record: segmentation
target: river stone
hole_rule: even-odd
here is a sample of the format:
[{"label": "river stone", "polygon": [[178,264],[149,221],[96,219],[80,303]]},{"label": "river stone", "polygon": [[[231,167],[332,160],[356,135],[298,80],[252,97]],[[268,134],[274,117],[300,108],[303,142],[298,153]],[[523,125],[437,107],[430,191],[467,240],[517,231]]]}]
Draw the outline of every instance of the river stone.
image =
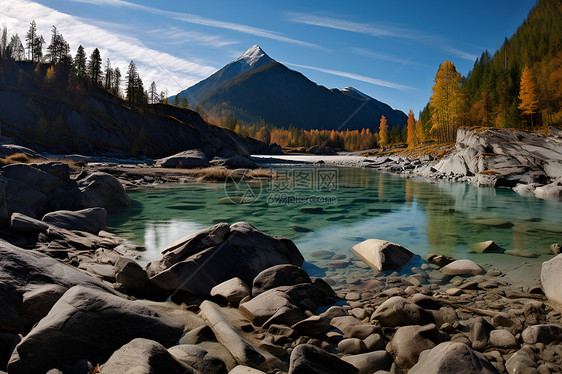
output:
[{"label": "river stone", "polygon": [[449,339],[447,335],[440,333],[435,324],[430,324],[425,326],[408,326],[400,327],[396,332],[390,344],[395,355],[395,361],[398,366],[402,368],[408,369],[415,365],[418,361],[419,356],[422,351],[433,348],[438,344]]},{"label": "river stone", "polygon": [[100,172],[95,172],[77,181],[81,194],[81,205],[85,208],[92,208],[99,207],[104,208],[108,211],[112,211],[120,207],[130,207],[132,204],[131,200],[121,184],[116,178],[108,174]]},{"label": "river stone", "polygon": [[[277,289],[271,289],[257,296],[246,302],[240,304],[239,309],[242,314],[256,326],[262,326],[274,316],[279,320],[276,322],[271,321],[270,323],[282,323],[290,326],[308,317],[297,307],[295,302],[287,293]],[[286,319],[282,318],[282,314],[288,314]],[[296,319],[292,319],[296,314]]]},{"label": "river stone", "polygon": [[483,268],[471,260],[465,259],[461,260],[457,260],[441,268],[442,272],[449,275],[476,275],[484,273],[485,271]]},{"label": "river stone", "polygon": [[407,374],[426,374],[430,373],[449,374],[499,374],[498,370],[480,353],[473,350],[465,344],[458,342],[444,342],[429,350],[424,351],[419,355],[419,360],[410,370]]},{"label": "river stone", "polygon": [[559,243],[554,243],[552,244],[551,244],[549,248],[550,248],[551,253],[554,253],[552,254],[557,255],[561,253],[562,245]]},{"label": "river stone", "polygon": [[500,248],[494,241],[490,240],[488,241],[487,241],[471,244],[470,247],[471,250],[478,253],[486,253],[496,251],[500,249]]},{"label": "river stone", "polygon": [[196,370],[200,373],[211,374],[227,374],[227,369],[225,363],[219,358],[211,354],[206,350],[198,345],[181,344],[169,348],[168,351],[176,360]]},{"label": "river stone", "polygon": [[469,338],[472,344],[472,348],[478,351],[483,352],[487,345],[490,333],[495,328],[482,317],[478,317],[474,319],[471,325],[470,331]]},{"label": "river stone", "polygon": [[129,258],[121,257],[116,262],[114,266],[114,272],[116,276],[116,281],[122,285],[127,292],[138,295],[144,292],[148,279],[146,272],[137,262]]},{"label": "river stone", "polygon": [[93,234],[97,234],[105,228],[107,212],[104,208],[95,207],[76,211],[61,210],[48,213],[43,217],[42,221],[55,226],[69,230],[75,230],[88,232]]},{"label": "river stone", "polygon": [[562,196],[562,186],[558,183],[553,183],[539,187],[536,188],[534,192],[536,197],[545,199],[554,198],[561,198]]},{"label": "river stone", "polygon": [[338,329],[343,333],[346,338],[352,338],[365,339],[372,334],[376,333],[378,331],[380,332],[379,328],[373,325],[364,323],[360,321],[356,318],[352,316],[344,315],[346,316],[338,316],[331,319],[330,325]]},{"label": "river stone", "polygon": [[96,363],[104,362],[118,349],[135,338],[149,338],[169,347],[178,340],[183,331],[183,326],[176,321],[140,304],[100,290],[81,286],[75,286],[68,290],[53,306],[47,315],[37,323],[18,345],[11,358],[8,367],[10,374],[46,372],[52,368],[60,368],[66,364],[71,364],[83,358]]},{"label": "river stone", "polygon": [[554,324],[541,324],[527,327],[522,333],[522,338],[524,342],[528,344],[532,344],[541,343],[548,344],[554,341],[562,341],[562,326]]},{"label": "river stone", "polygon": [[201,314],[206,323],[213,331],[218,341],[227,349],[238,364],[247,365],[261,369],[267,369],[267,364],[266,359],[238,330],[228,319],[222,310],[220,306],[206,299],[200,306]]},{"label": "river stone", "polygon": [[294,348],[291,354],[290,359],[289,374],[357,374],[359,370],[352,365],[329,353],[311,344],[301,344]]},{"label": "river stone", "polygon": [[0,298],[2,302],[2,313],[0,313],[0,331],[16,333],[27,334],[33,325],[46,315],[58,299],[68,289],[76,285],[82,285],[101,288],[109,291],[109,287],[105,285],[100,281],[71,266],[62,263],[50,257],[35,251],[22,249],[12,245],[0,239]]},{"label": "river stone", "polygon": [[238,305],[240,301],[249,296],[250,296],[250,291],[247,285],[239,278],[236,277],[231,279],[217,285],[212,288],[210,294],[211,296],[220,298],[224,300],[228,303],[234,305]]},{"label": "river stone", "polygon": [[261,272],[254,278],[252,290],[252,294],[254,297],[268,290],[281,286],[288,286],[303,283],[312,283],[312,282],[309,276],[303,269],[298,266],[287,264],[280,264],[266,269]]},{"label": "river stone", "polygon": [[21,213],[15,212],[11,214],[10,223],[10,229],[14,231],[27,233],[47,231],[49,225],[41,221],[27,216]]},{"label": "river stone", "polygon": [[217,156],[213,158],[210,162],[211,165],[224,167],[228,169],[254,169],[258,167],[256,163],[249,158],[238,155],[228,157],[226,158]]},{"label": "river stone", "polygon": [[543,262],[541,269],[541,279],[542,287],[546,296],[551,300],[559,304],[562,309],[562,283],[560,280],[562,276],[562,253],[553,258],[548,261]]},{"label": "river stone", "polygon": [[119,374],[124,373],[147,374],[159,373],[182,374],[195,374],[196,372],[193,368],[177,360],[173,355],[168,352],[164,346],[157,342],[147,339],[137,338],[124,345],[119,349],[113,353],[106,363],[101,366],[99,374]]},{"label": "river stone", "polygon": [[392,361],[392,357],[384,350],[377,350],[377,351],[355,355],[346,356],[342,358],[342,360],[353,365],[353,366],[359,370],[358,374],[371,374],[379,370],[382,370],[389,367]]},{"label": "river stone", "polygon": [[162,251],[163,257],[161,260],[151,262],[147,266],[147,270],[151,276],[170,267],[175,264],[184,260],[190,256],[196,254],[205,249],[216,246],[224,242],[230,233],[230,228],[227,223],[221,222],[193,234],[183,237],[172,244]]},{"label": "river stone", "polygon": [[238,365],[228,372],[228,374],[266,374],[266,373],[260,370],[255,369],[251,367],[243,365]]},{"label": "river stone", "polygon": [[366,352],[367,348],[365,344],[361,339],[355,338],[348,338],[342,340],[338,343],[337,348],[341,353],[348,354],[358,354]]},{"label": "river stone", "polygon": [[400,245],[386,241],[377,239],[368,239],[356,245],[351,248],[363,261],[373,268],[379,271],[393,269],[399,269],[407,263],[408,263],[413,256],[412,252]]},{"label": "river stone", "polygon": [[188,169],[193,168],[204,168],[210,166],[209,160],[203,152],[197,149],[191,149],[193,150],[188,150],[160,159],[156,160],[156,165],[165,168],[184,168]]},{"label": "river stone", "polygon": [[387,300],[377,307],[371,318],[372,321],[377,320],[384,326],[423,325],[427,323],[433,322],[433,317],[426,311],[410,301],[400,296],[394,296]]},{"label": "river stone", "polygon": [[505,365],[508,373],[512,373],[517,374],[522,373],[539,373],[539,372],[531,369],[535,369],[539,366],[535,359],[530,353],[524,350],[519,350],[512,355],[506,362]]},{"label": "river stone", "polygon": [[494,330],[490,332],[489,339],[489,344],[495,347],[502,348],[511,348],[517,346],[517,341],[512,333],[507,330],[503,329],[497,329],[499,330]]},{"label": "river stone", "polygon": [[292,241],[267,235],[245,222],[239,222],[230,226],[230,232],[222,243],[198,250],[190,256],[155,275],[150,279],[152,284],[170,293],[181,291],[198,295],[206,296],[214,286],[237,276],[246,284],[251,284],[256,276],[262,271],[275,265],[284,264],[292,264],[300,267],[304,260],[302,255]]}]

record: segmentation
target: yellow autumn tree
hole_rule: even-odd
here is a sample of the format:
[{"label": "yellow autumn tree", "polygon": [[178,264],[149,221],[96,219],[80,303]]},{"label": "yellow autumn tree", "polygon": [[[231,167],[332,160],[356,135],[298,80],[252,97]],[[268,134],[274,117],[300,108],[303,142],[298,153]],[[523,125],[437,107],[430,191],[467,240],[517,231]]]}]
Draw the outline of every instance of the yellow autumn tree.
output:
[{"label": "yellow autumn tree", "polygon": [[533,115],[537,112],[539,107],[539,103],[537,91],[537,86],[534,79],[532,71],[526,66],[524,67],[522,75],[519,95],[519,99],[521,102],[518,107],[522,112],[522,113],[530,118],[531,128],[535,127],[534,126],[533,121]]},{"label": "yellow autumn tree", "polygon": [[408,146],[409,148],[413,148],[416,144],[417,143],[416,136],[416,128],[415,130],[416,122],[414,117],[414,113],[411,108],[408,114],[407,127],[407,140]]},{"label": "yellow autumn tree", "polygon": [[384,146],[388,145],[388,126],[386,117],[382,114],[380,121],[379,129],[379,133],[380,145]]},{"label": "yellow autumn tree", "polygon": [[435,84],[432,89],[432,95],[430,101],[431,117],[433,125],[431,131],[438,140],[448,142],[454,142],[456,135],[456,130],[460,125],[462,120],[462,116],[465,100],[464,96],[461,90],[461,76],[452,62],[446,60],[440,65],[434,80]]}]

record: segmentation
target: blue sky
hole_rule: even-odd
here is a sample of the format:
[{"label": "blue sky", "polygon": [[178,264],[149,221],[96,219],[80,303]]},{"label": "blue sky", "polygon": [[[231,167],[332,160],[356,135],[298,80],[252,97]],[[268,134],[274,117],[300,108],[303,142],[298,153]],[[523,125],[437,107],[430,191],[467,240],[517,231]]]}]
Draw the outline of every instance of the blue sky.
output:
[{"label": "blue sky", "polygon": [[461,74],[466,75],[477,57],[485,49],[492,51],[516,30],[534,4],[534,0],[499,1],[326,1],[187,1],[93,0],[0,0],[0,23],[6,23],[10,35],[17,32],[23,38],[31,20],[35,18],[39,31],[49,43],[51,25],[55,25],[69,43],[74,55],[79,43],[85,47],[88,54],[98,46],[104,59],[108,58],[124,72],[130,59],[135,60],[146,87],[154,80],[159,90],[168,89],[170,96],[203,79],[240,55],[253,44],[257,44],[274,59],[304,74],[313,81],[329,88],[350,86],[406,112],[412,107],[416,115],[428,101],[438,65],[446,59],[454,62]]}]

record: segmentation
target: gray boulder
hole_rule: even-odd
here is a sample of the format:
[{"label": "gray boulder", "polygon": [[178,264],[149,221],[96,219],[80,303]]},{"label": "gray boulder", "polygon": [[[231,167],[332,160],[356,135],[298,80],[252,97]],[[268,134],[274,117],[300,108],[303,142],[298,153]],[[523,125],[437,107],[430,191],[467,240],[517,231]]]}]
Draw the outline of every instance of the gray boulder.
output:
[{"label": "gray boulder", "polygon": [[230,233],[230,228],[228,224],[223,222],[204,229],[197,233],[181,238],[162,251],[163,256],[162,259],[148,263],[147,268],[148,273],[152,276],[172,266],[177,263],[185,260],[189,257],[202,251],[205,249],[216,246],[224,242]]},{"label": "gray boulder", "polygon": [[420,354],[418,362],[410,369],[409,374],[426,374],[430,373],[449,374],[499,374],[498,370],[480,353],[473,350],[465,344],[458,342],[444,342],[429,350],[425,350]]},{"label": "gray boulder", "polygon": [[534,344],[538,343],[549,344],[554,341],[562,341],[562,326],[554,324],[541,324],[528,327],[522,332],[522,338],[525,343],[530,344]]},{"label": "gray boulder", "polygon": [[392,358],[386,351],[382,350],[372,352],[347,356],[343,357],[342,360],[352,365],[358,369],[358,374],[371,374],[379,370],[383,370],[389,367],[392,362]]},{"label": "gray boulder", "polygon": [[400,296],[394,296],[379,305],[372,316],[372,320],[377,320],[384,326],[424,325],[433,322],[433,318],[431,314],[410,301]]},{"label": "gray boulder", "polygon": [[0,313],[0,331],[25,334],[30,330],[32,326],[47,314],[51,308],[66,290],[76,285],[96,287],[110,291],[109,288],[100,281],[72,267],[40,253],[34,251],[21,249],[0,239],[0,298],[2,302],[2,313]]},{"label": "gray boulder", "polygon": [[[199,295],[208,295],[213,287],[227,280],[238,277],[246,284],[251,284],[256,276],[262,271],[275,265],[282,264],[292,264],[300,267],[304,260],[298,249],[292,241],[267,235],[245,222],[239,222],[230,226],[228,234],[224,236],[224,241],[209,247],[202,245],[194,245],[187,248],[172,251],[173,257],[185,259],[169,266],[170,262],[166,253],[162,260],[149,266],[150,269],[166,269],[151,277],[151,283],[168,292],[183,291]],[[209,242],[217,243],[221,237],[215,237],[203,240],[199,235],[195,235],[196,243]]]},{"label": "gray boulder", "polygon": [[165,346],[169,347],[177,341],[183,332],[183,325],[179,322],[163,315],[155,310],[137,303],[103,291],[81,286],[75,286],[67,291],[53,306],[47,315],[36,324],[17,346],[9,362],[8,369],[10,373],[45,372],[52,368],[60,368],[66,364],[71,364],[84,358],[91,362],[105,362],[118,349],[135,338],[152,339]]},{"label": "gray boulder", "polygon": [[33,218],[27,216],[21,213],[14,212],[11,216],[10,223],[10,229],[14,231],[27,233],[47,231],[49,225],[43,222]]},{"label": "gray boulder", "polygon": [[116,278],[116,282],[121,284],[126,291],[132,294],[138,295],[143,293],[148,281],[148,277],[144,269],[135,261],[128,258],[122,257],[114,264],[114,271]]},{"label": "gray boulder", "polygon": [[490,333],[495,328],[482,317],[477,317],[472,323],[470,330],[469,338],[472,344],[472,349],[482,352],[486,348],[489,339]]},{"label": "gray boulder", "polygon": [[179,362],[192,367],[200,373],[211,374],[227,374],[227,369],[225,363],[219,358],[211,354],[205,349],[197,345],[181,344],[172,347],[167,350],[171,355],[175,357]]},{"label": "gray boulder", "polygon": [[228,303],[236,306],[246,297],[250,296],[250,291],[247,285],[239,278],[233,278],[213,287],[210,292],[211,296],[220,298]]},{"label": "gray boulder", "polygon": [[83,208],[89,208],[100,207],[105,208],[108,212],[120,207],[130,207],[132,203],[123,186],[116,178],[108,174],[100,172],[95,172],[77,181],[81,194],[81,204]]},{"label": "gray boulder", "polygon": [[546,296],[551,300],[558,304],[562,305],[562,282],[560,281],[562,274],[562,254],[558,254],[558,255],[548,261],[543,262],[541,269],[541,281],[542,287]]},{"label": "gray boulder", "polygon": [[542,186],[536,188],[534,191],[535,196],[539,198],[547,199],[551,198],[555,199],[562,198],[562,178],[558,178],[555,182]]},{"label": "gray boulder", "polygon": [[356,245],[351,248],[360,258],[370,266],[379,271],[400,268],[410,261],[414,254],[402,246],[387,241],[376,239],[368,239]]},{"label": "gray boulder", "polygon": [[254,297],[268,290],[281,286],[288,286],[303,283],[312,283],[311,279],[303,269],[298,266],[290,264],[282,264],[273,266],[261,272],[254,278],[252,290],[252,294]]},{"label": "gray boulder", "polygon": [[442,272],[449,275],[476,275],[484,273],[486,271],[482,267],[471,260],[465,259],[457,260],[441,268]]},{"label": "gray boulder", "polygon": [[256,326],[263,326],[268,322],[273,323],[272,318],[275,317],[275,323],[282,323],[291,326],[302,320],[307,318],[306,314],[297,307],[296,303],[287,293],[277,289],[271,289],[257,296],[246,302],[240,304],[239,309],[242,314]]},{"label": "gray boulder", "polygon": [[218,341],[227,349],[238,364],[251,366],[256,368],[267,369],[268,367],[265,356],[254,347],[230,321],[220,307],[211,301],[205,300],[200,306],[201,314],[206,323],[213,331]]},{"label": "gray boulder", "polygon": [[402,368],[409,369],[417,363],[420,353],[427,349],[431,349],[441,342],[448,340],[447,336],[439,331],[434,323],[424,326],[408,326],[400,327],[396,332],[391,342],[391,346],[396,358],[395,359],[396,364]]},{"label": "gray boulder", "polygon": [[523,373],[541,373],[537,370],[538,366],[537,360],[534,354],[526,350],[519,350],[512,355],[506,362],[505,364],[507,372],[516,374]]},{"label": "gray boulder", "polygon": [[106,222],[107,212],[104,208],[96,207],[75,211],[61,210],[48,213],[43,217],[42,221],[48,224],[69,230],[75,230],[88,232],[93,234],[97,234],[105,228]]},{"label": "gray boulder", "polygon": [[211,160],[210,164],[214,166],[221,166],[230,169],[254,169],[258,167],[256,163],[249,158],[237,155],[231,157],[225,158],[217,156]]},{"label": "gray boulder", "polygon": [[185,151],[160,159],[156,160],[156,165],[165,168],[184,168],[188,169],[193,168],[203,168],[211,166],[206,155],[201,151],[197,149],[194,149]]},{"label": "gray boulder", "polygon": [[330,320],[330,325],[340,330],[346,338],[352,338],[365,339],[375,333],[380,332],[379,328],[373,325],[364,323],[360,321],[356,318],[352,316],[345,315],[341,316],[336,316]]},{"label": "gray boulder", "polygon": [[106,363],[101,366],[100,374],[118,374],[125,373],[146,374],[168,373],[171,374],[195,374],[196,372],[193,368],[177,360],[164,346],[157,342],[152,340],[141,338],[137,338],[124,345],[112,354]]},{"label": "gray boulder", "polygon": [[329,353],[311,344],[301,344],[294,348],[291,354],[290,359],[289,374],[358,374],[358,369],[352,365]]}]

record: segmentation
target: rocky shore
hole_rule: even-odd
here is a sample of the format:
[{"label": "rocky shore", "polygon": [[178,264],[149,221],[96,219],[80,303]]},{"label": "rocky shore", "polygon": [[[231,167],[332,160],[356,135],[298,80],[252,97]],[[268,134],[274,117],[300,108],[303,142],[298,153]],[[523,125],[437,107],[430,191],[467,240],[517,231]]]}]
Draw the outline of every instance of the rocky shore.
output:
[{"label": "rocky shore", "polygon": [[458,130],[454,150],[442,157],[428,156],[417,159],[412,159],[405,157],[384,157],[368,158],[362,165],[381,171],[420,177],[470,183],[480,186],[511,188],[519,194],[533,194],[540,198],[562,198],[562,130],[551,128],[550,135],[532,133],[519,130],[495,129],[474,129],[462,128]]},{"label": "rocky shore", "polygon": [[430,256],[424,261],[400,245],[372,239],[352,247],[357,256],[349,258],[323,250],[313,252],[308,264],[292,241],[267,235],[247,223],[220,223],[163,248],[163,256],[142,267],[133,259],[143,250],[104,230],[106,210],[131,205],[123,186],[111,175],[86,169],[72,177],[67,164],[53,163],[3,166],[3,189],[2,212],[4,219],[0,242],[0,294],[3,300],[0,321],[0,369],[12,373],[286,373],[557,373],[562,365],[561,289],[558,281],[562,268],[562,254],[543,265],[542,287],[522,288],[506,283],[500,270],[485,269],[468,260]]}]

